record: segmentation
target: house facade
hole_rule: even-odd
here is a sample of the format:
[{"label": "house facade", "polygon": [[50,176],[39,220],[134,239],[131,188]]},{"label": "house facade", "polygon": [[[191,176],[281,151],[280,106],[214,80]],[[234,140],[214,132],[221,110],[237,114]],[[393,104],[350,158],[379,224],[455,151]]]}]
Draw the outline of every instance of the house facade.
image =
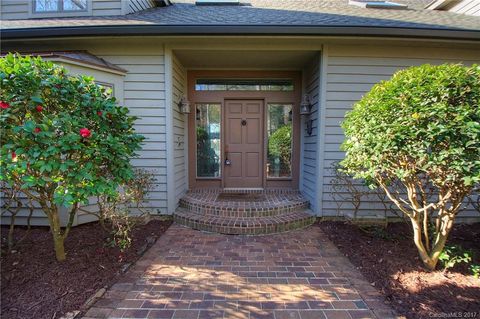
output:
[{"label": "house facade", "polygon": [[[340,147],[344,137],[340,125],[346,112],[377,82],[388,79],[397,71],[414,65],[451,63],[480,64],[480,20],[478,16],[454,13],[428,8],[428,1],[367,1],[374,6],[367,6],[365,1],[332,0],[320,1],[295,0],[289,1],[254,0],[234,2],[180,0],[176,1],[111,1],[89,0],[79,1],[82,9],[61,11],[78,1],[59,0],[53,9],[39,8],[48,0],[2,1],[2,52],[34,53],[62,64],[72,73],[93,75],[99,83],[111,87],[120,104],[128,106],[132,114],[138,116],[137,131],[147,137],[143,149],[133,161],[135,165],[152,171],[158,184],[149,196],[148,205],[155,214],[178,214],[184,222],[191,225],[200,223],[193,214],[216,209],[204,204],[219,193],[268,193],[270,204],[288,199],[287,206],[279,209],[293,213],[300,209],[310,216],[335,217],[352,215],[354,209],[346,194],[331,182],[334,178],[333,165],[344,157]],[[382,218],[390,212],[376,195],[368,195],[357,213],[361,218]],[[466,221],[478,217],[478,213],[469,205],[460,216]],[[261,206],[252,194],[243,210]],[[47,224],[39,211],[34,218],[34,224]],[[91,220],[91,216],[79,214],[77,224]],[[290,210],[292,195],[299,206]],[[279,208],[267,205],[261,211]],[[300,225],[308,223],[302,214]],[[227,196],[225,203],[236,202]],[[227,204],[218,211],[231,209]]]}]

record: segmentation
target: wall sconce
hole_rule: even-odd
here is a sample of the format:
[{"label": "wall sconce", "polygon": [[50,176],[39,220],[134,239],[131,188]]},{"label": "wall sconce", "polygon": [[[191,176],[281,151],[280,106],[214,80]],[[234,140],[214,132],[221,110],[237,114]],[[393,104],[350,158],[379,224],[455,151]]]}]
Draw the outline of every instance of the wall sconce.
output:
[{"label": "wall sconce", "polygon": [[186,114],[190,113],[190,102],[188,101],[186,96],[182,96],[182,97],[178,103],[178,107],[179,107],[181,113]]},{"label": "wall sconce", "polygon": [[312,109],[312,105],[308,94],[304,94],[303,97],[302,101],[300,105],[300,115],[305,116],[305,125],[306,131],[309,136],[311,136],[313,131],[313,121],[310,117]]},{"label": "wall sconce", "polygon": [[311,106],[310,98],[308,94],[304,94],[300,106],[300,115],[309,115],[311,112],[312,104]]}]

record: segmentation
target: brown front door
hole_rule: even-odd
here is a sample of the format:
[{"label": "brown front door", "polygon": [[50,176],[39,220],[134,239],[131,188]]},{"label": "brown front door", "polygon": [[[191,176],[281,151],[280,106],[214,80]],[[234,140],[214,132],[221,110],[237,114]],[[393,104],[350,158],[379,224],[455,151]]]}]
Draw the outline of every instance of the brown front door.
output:
[{"label": "brown front door", "polygon": [[263,100],[225,100],[225,137],[224,188],[263,188],[263,151],[264,147],[263,142]]}]

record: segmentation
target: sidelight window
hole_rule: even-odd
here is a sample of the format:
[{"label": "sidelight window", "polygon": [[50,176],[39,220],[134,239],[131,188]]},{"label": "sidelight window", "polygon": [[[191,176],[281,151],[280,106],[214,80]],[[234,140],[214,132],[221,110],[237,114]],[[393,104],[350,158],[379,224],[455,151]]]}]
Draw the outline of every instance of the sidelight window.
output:
[{"label": "sidelight window", "polygon": [[221,140],[220,136],[221,132],[221,104],[196,104],[196,159],[197,177],[204,178],[216,178],[220,177],[221,171]]},{"label": "sidelight window", "polygon": [[292,104],[268,104],[267,123],[268,144],[267,163],[267,177],[272,178],[290,178],[292,169]]}]

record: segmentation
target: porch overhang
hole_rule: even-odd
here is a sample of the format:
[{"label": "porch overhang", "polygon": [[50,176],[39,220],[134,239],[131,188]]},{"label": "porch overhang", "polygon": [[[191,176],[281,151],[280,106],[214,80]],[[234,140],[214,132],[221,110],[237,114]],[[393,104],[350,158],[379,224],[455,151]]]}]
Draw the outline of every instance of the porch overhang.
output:
[{"label": "porch overhang", "polygon": [[339,37],[344,36],[375,37],[410,38],[469,40],[480,41],[480,30],[475,30],[455,28],[418,28],[365,26],[345,25],[337,26],[323,25],[198,25],[126,25],[81,26],[61,27],[15,28],[1,29],[2,40],[11,39],[44,38],[102,36],[145,36],[149,35],[170,36],[271,36],[310,36]]},{"label": "porch overhang", "polygon": [[181,49],[171,49],[186,68],[191,70],[208,69],[241,70],[302,70],[308,62],[309,62],[318,54],[320,47],[315,50],[295,50],[291,49],[287,50],[230,50]]}]

